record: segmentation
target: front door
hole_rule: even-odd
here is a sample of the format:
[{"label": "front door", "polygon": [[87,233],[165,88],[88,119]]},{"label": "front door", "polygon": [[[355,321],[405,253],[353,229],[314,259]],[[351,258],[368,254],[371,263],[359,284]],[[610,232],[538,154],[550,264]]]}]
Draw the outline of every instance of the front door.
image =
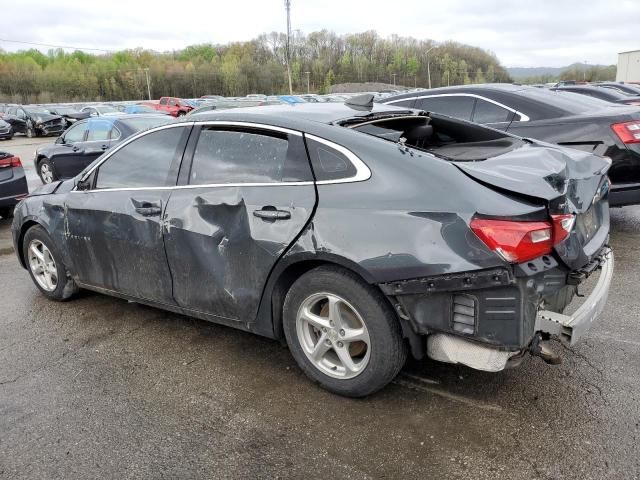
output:
[{"label": "front door", "polygon": [[87,126],[87,122],[83,121],[75,124],[66,131],[56,142],[55,149],[50,159],[54,166],[55,173],[59,179],[70,178],[78,174],[83,168],[82,158],[84,150],[83,145],[85,138]]},{"label": "front door", "polygon": [[252,322],[255,318],[262,292],[271,269],[302,230],[310,218],[316,201],[315,187],[302,136],[298,132],[278,131],[266,127],[253,129],[226,128],[219,126],[203,127],[197,136],[195,129],[187,151],[194,148],[190,170],[186,157],[183,166],[188,174],[184,184],[173,192],[166,210],[165,245],[173,279],[174,299],[184,308],[235,321]]},{"label": "front door", "polygon": [[69,194],[65,207],[65,231],[72,254],[73,271],[77,274],[80,283],[159,303],[174,304],[172,296],[172,281],[164,249],[162,216],[177,178],[177,170],[190,128],[182,126],[157,130],[139,138],[117,150],[91,172],[89,186],[86,190],[74,191]]}]

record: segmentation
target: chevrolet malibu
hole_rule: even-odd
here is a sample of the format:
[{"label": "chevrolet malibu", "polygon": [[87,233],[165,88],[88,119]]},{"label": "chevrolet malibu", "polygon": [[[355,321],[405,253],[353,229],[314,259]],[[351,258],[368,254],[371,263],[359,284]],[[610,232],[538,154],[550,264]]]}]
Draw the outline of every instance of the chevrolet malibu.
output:
[{"label": "chevrolet malibu", "polygon": [[[106,153],[73,179],[47,184],[17,205],[12,230],[18,258],[42,294],[53,300],[67,300],[83,288],[216,322],[286,342],[298,365],[313,381],[338,394],[363,397],[387,385],[401,369],[408,354],[495,372],[518,364],[527,352],[553,363],[557,360],[547,341],[553,336],[571,345],[580,339],[604,307],[613,271],[613,256],[607,245],[609,227],[607,158],[524,139],[493,129],[423,111],[373,104],[370,94],[339,103],[283,105],[205,113],[134,135]],[[570,316],[562,313],[586,278],[596,274],[595,286],[586,301]]]}]

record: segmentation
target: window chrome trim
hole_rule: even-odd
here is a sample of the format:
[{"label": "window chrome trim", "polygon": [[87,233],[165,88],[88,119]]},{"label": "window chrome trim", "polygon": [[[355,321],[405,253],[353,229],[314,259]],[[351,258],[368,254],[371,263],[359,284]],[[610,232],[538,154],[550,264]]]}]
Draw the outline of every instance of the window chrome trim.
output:
[{"label": "window chrome trim", "polygon": [[[354,176],[332,180],[309,181],[273,182],[256,182],[213,184],[181,185],[150,187],[124,187],[84,190],[78,190],[76,186],[70,191],[80,193],[126,191],[134,191],[177,190],[203,188],[270,187],[281,186],[304,186],[323,185],[358,182],[368,180],[371,176],[371,172],[368,166],[352,152],[346,148],[329,140],[310,134],[304,134],[305,137],[323,144],[343,154],[357,168]],[[303,137],[302,132],[286,128],[252,122],[228,121],[198,121],[191,122],[170,123],[139,132],[127,139],[122,143],[106,153],[100,162],[95,165],[82,176],[81,181],[85,180],[108,159],[131,142],[141,137],[154,132],[170,128],[189,126],[236,126],[254,128],[290,134]]]},{"label": "window chrome trim", "polygon": [[[519,111],[494,100],[485,97],[477,94],[467,93],[440,93],[442,94],[424,95],[403,98],[386,102],[388,104],[392,104],[403,101],[435,97],[470,97],[483,100],[505,109],[520,116],[520,120],[518,121],[525,122],[530,121],[530,117]],[[486,124],[501,123],[503,122],[491,122]]]},{"label": "window chrome trim", "polygon": [[326,139],[310,134],[305,134],[305,137],[323,144],[343,154],[353,164],[356,169],[356,173],[354,176],[331,180],[322,180],[316,181],[316,185],[321,185],[358,182],[368,180],[371,176],[371,172],[368,166],[358,157],[354,153],[342,146]]}]

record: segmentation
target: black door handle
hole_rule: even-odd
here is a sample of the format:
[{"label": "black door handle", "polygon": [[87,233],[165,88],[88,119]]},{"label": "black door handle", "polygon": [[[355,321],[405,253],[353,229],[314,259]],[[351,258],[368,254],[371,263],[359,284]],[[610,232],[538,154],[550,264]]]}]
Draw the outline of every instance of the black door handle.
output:
[{"label": "black door handle", "polygon": [[80,148],[75,146],[72,148],[73,153],[74,152],[76,152],[80,150]]},{"label": "black door handle", "polygon": [[257,217],[265,220],[269,220],[273,221],[278,220],[285,220],[291,218],[291,214],[289,211],[279,210],[275,209],[275,207],[263,207],[263,209],[254,211],[253,215]]},{"label": "black door handle", "polygon": [[135,211],[143,216],[147,217],[148,216],[159,216],[161,213],[161,208],[157,206],[142,206],[144,207],[139,207],[135,208]]},{"label": "black door handle", "polygon": [[103,150],[107,150],[109,148],[108,145],[101,145],[100,149],[101,148]]}]

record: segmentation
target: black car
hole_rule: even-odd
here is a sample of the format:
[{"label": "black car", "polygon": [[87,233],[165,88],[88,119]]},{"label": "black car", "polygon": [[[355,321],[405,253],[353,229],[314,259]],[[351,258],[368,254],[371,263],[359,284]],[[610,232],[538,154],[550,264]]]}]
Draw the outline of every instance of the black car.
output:
[{"label": "black car", "polygon": [[15,205],[23,198],[27,196],[29,192],[24,170],[20,158],[9,153],[0,151],[0,217],[5,218],[12,216]]},{"label": "black car", "polygon": [[640,203],[640,107],[616,105],[593,98],[568,92],[556,92],[532,87],[501,84],[490,84],[437,88],[422,92],[415,92],[382,99],[381,103],[418,108],[484,124],[513,134],[571,147],[611,158],[612,166],[608,174],[613,184],[609,202],[611,206],[622,206]]},{"label": "black car", "polygon": [[1,118],[0,119],[0,139],[7,139],[9,140],[13,138],[13,132],[11,124],[8,123]]},{"label": "black car", "polygon": [[600,82],[594,85],[598,87],[617,91],[624,94],[629,95],[636,96],[640,95],[640,85],[623,83],[617,82]]},{"label": "black car", "polygon": [[85,119],[90,116],[89,112],[82,112],[70,106],[52,105],[54,106],[48,106],[47,109],[50,113],[61,116],[65,119],[67,128],[79,120]]},{"label": "black car", "polygon": [[4,120],[11,125],[14,133],[24,133],[28,137],[58,135],[63,132],[66,126],[66,122],[61,116],[52,114],[43,107],[35,106],[10,105],[3,117]]},{"label": "black car", "polygon": [[[397,375],[408,353],[494,372],[518,363],[527,350],[550,361],[557,360],[542,341],[553,334],[573,345],[604,307],[612,275],[613,257],[607,246],[609,226],[607,160],[592,154],[526,140],[478,125],[425,112],[373,104],[373,95],[352,98],[348,104],[326,103],[287,105],[216,111],[137,134],[110,151],[76,178],[44,186],[17,206],[12,231],[18,257],[44,295],[60,301],[85,288],[280,339],[285,339],[298,364],[311,379],[333,392],[360,397],[383,387]],[[572,316],[560,314],[583,279],[602,269],[590,297]]]},{"label": "black car", "polygon": [[56,180],[74,177],[112,146],[117,144],[136,133],[168,121],[165,117],[158,115],[137,115],[104,116],[79,121],[67,130],[52,144],[41,146],[36,151],[34,159],[35,168],[43,183],[50,183]]},{"label": "black car", "polygon": [[612,89],[602,88],[598,86],[590,86],[568,86],[555,88],[551,88],[552,91],[562,91],[575,93],[588,96],[609,102],[626,105],[640,105],[640,93],[636,93],[635,95],[630,95]]}]

